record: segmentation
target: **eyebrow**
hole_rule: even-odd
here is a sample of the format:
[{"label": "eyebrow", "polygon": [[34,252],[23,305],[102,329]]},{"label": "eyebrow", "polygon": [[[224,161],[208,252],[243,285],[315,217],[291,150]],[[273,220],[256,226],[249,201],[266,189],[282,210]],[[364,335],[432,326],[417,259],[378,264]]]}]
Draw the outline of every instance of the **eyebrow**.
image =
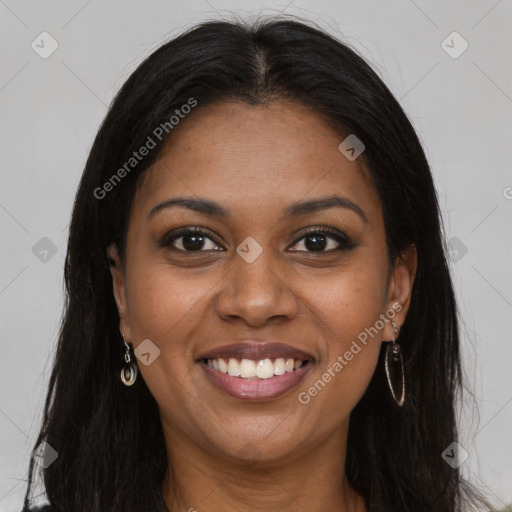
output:
[{"label": "eyebrow", "polygon": [[[365,223],[369,222],[363,210],[355,203],[345,197],[334,195],[334,196],[293,203],[286,208],[280,220],[298,217],[302,215],[314,213],[323,210],[334,207],[338,207],[354,211]],[[222,218],[227,218],[231,217],[231,212],[216,202],[203,198],[192,198],[178,197],[163,201],[152,208],[148,217],[152,217],[161,211],[173,207],[183,207],[208,216],[216,216]]]}]

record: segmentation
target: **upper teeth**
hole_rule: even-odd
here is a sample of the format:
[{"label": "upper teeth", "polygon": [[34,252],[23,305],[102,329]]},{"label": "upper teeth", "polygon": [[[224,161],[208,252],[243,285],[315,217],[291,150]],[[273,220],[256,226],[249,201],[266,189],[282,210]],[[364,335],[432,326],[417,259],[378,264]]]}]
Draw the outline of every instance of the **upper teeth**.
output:
[{"label": "upper teeth", "polygon": [[227,359],[221,358],[207,359],[207,364],[209,367],[234,377],[238,376],[244,378],[248,378],[257,377],[262,379],[266,379],[292,371],[301,367],[304,361],[300,360],[295,360],[292,358],[276,358],[275,360],[269,359],[258,360],[242,359],[231,358]]}]

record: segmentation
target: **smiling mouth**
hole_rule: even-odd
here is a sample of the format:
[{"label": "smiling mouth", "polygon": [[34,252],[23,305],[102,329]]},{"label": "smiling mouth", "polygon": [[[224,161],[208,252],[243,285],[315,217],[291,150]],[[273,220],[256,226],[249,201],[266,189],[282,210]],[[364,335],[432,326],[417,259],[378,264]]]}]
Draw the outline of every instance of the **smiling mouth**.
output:
[{"label": "smiling mouth", "polygon": [[307,360],[288,358],[267,358],[258,360],[234,358],[222,358],[202,358],[201,362],[213,370],[230,376],[248,380],[262,380],[269,379],[297,371],[303,366],[313,361],[309,359]]},{"label": "smiling mouth", "polygon": [[245,340],[239,342],[212,348],[202,353],[196,361],[207,379],[217,388],[231,396],[241,400],[262,401],[274,400],[289,393],[296,388],[314,366],[316,362],[312,355],[289,344],[278,342],[270,342],[259,340]]}]

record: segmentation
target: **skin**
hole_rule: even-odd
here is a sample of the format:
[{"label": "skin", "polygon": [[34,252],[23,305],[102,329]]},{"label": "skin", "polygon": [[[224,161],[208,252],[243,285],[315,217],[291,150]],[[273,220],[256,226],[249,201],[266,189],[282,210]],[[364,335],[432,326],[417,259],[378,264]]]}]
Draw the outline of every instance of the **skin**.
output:
[{"label": "skin", "polygon": [[[381,204],[361,157],[351,162],[337,149],[342,139],[321,117],[302,105],[279,100],[264,106],[224,103],[196,110],[177,126],[156,164],[145,174],[135,196],[128,229],[126,253],[123,262],[113,244],[106,251],[116,264],[111,267],[114,293],[120,314],[120,329],[134,349],[145,339],[150,339],[161,352],[148,367],[138,361],[139,371],[159,405],[168,458],[175,479],[167,477],[161,486],[169,511],[295,511],[367,511],[363,499],[346,481],[344,466],[350,414],[368,386],[376,367],[381,343],[393,339],[394,330],[389,321],[306,406],[298,402],[298,393],[309,389],[349,348],[356,337],[395,305],[402,305],[392,320],[400,327],[405,322],[416,269],[416,251],[412,246],[389,272]],[[316,362],[298,388],[276,399],[256,403],[235,399],[211,384],[195,360],[205,350],[247,338],[286,342],[312,355]],[[328,197],[334,193],[347,197],[365,212],[367,223],[349,208],[331,208],[280,221],[283,209],[293,202]],[[210,198],[233,212],[229,219],[211,216],[174,206],[148,218],[149,212],[160,202],[177,196]],[[158,241],[167,233],[186,226],[200,226],[216,234],[221,242],[206,237],[202,249],[187,252],[182,244],[191,241],[180,237],[168,247],[158,247]],[[324,245],[316,250],[303,234],[305,228],[327,226],[345,234],[356,244],[355,248],[332,252],[340,244],[328,234]],[[257,241],[264,252],[249,264],[235,250],[249,235]]]}]

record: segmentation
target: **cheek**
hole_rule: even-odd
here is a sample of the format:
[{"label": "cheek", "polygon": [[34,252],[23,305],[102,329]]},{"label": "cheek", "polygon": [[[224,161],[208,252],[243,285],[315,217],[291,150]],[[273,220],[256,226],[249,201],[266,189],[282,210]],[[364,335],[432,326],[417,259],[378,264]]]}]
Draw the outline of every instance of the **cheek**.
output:
[{"label": "cheek", "polygon": [[[202,278],[187,278],[186,272],[180,272],[180,277],[166,264],[134,255],[127,271],[129,278],[127,282],[128,311],[134,349],[144,340],[149,339],[160,351],[158,357],[148,366],[138,365],[146,383],[155,396],[165,390],[167,401],[176,399],[179,394],[179,383],[189,379],[194,365],[193,343],[194,333],[205,322],[203,302],[207,300],[208,292],[214,284],[206,272]],[[169,393],[169,384],[175,382],[174,393]]]},{"label": "cheek", "polygon": [[339,270],[336,274],[324,279],[320,282],[316,281],[315,294],[309,293],[314,301],[316,311],[335,338],[339,338],[341,345],[340,350],[348,338],[356,338],[358,334],[376,323],[386,303],[386,280],[387,276],[385,265],[377,258],[368,258],[362,257],[355,260],[349,265]]},{"label": "cheek", "polygon": [[[361,259],[358,264],[354,264],[338,273],[336,279],[327,279],[317,287],[319,291],[315,299],[315,309],[321,321],[323,341],[326,348],[324,360],[319,362],[320,378],[330,389],[323,396],[322,401],[334,401],[351,409],[362,396],[373,375],[378,359],[381,345],[383,322],[381,318],[386,296],[386,278],[385,267],[378,261],[365,261]],[[317,383],[318,391],[323,388],[323,383]]]},{"label": "cheek", "polygon": [[[164,344],[166,350],[173,349],[183,338],[182,334],[190,331],[190,327],[196,324],[204,314],[201,310],[215,282],[214,272],[206,270],[199,274],[196,269],[175,268],[160,255],[149,251],[146,246],[134,244],[129,258],[127,272],[128,277],[127,289],[130,323],[136,339],[150,338],[157,344]],[[144,238],[144,234],[139,232],[140,238]]]},{"label": "cheek", "polygon": [[[202,286],[202,280],[196,279],[195,283],[183,278],[178,279],[162,264],[149,264],[147,259],[144,264],[140,264],[134,259],[127,287],[129,300],[128,309],[134,349],[144,340],[149,339],[160,351],[157,357],[147,366],[137,361],[140,373],[149,389],[162,409],[161,414],[176,417],[168,411],[181,410],[186,402],[192,409],[198,401],[198,397],[192,398],[195,394],[193,389],[185,383],[190,381],[194,365],[194,357],[191,340],[195,329],[204,319],[204,312],[201,312],[201,303],[206,297],[209,286]],[[193,425],[184,425],[183,428],[192,429]]]}]

